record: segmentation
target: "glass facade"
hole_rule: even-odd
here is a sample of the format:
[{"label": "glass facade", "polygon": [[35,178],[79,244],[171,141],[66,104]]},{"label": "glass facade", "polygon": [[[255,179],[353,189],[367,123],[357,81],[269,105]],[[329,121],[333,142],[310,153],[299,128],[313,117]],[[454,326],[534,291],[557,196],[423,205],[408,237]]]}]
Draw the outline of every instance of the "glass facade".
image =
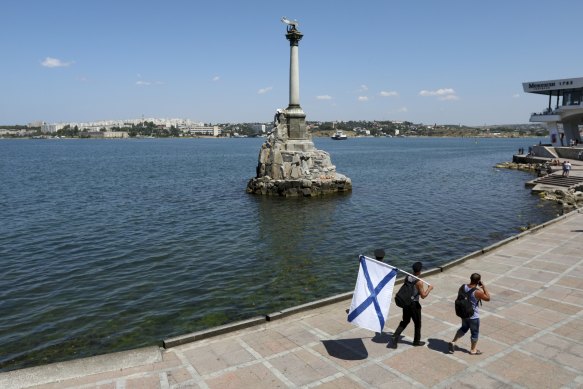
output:
[{"label": "glass facade", "polygon": [[583,91],[579,90],[572,90],[568,91],[564,91],[563,94],[562,106],[567,106],[580,105],[582,101],[582,99]]}]

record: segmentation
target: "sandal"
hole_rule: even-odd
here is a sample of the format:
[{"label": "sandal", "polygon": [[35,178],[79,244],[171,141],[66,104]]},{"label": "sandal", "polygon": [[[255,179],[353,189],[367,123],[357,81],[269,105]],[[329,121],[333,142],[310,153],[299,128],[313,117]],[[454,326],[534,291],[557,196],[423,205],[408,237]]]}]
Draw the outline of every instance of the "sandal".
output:
[{"label": "sandal", "polygon": [[482,352],[479,350],[475,350],[477,351],[473,353],[471,352],[470,351],[470,355],[482,355]]},{"label": "sandal", "polygon": [[454,353],[454,344],[451,342],[449,342],[448,347],[449,353],[452,354]]}]

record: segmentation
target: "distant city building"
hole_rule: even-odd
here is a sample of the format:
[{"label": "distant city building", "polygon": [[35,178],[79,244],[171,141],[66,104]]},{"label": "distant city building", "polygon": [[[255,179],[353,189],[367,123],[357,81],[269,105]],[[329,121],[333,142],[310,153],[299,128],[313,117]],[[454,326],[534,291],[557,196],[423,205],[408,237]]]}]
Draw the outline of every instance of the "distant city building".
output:
[{"label": "distant city building", "polygon": [[55,133],[59,130],[65,127],[65,125],[63,124],[49,124],[42,122],[40,126],[41,128],[41,132],[44,133]]},{"label": "distant city building", "polygon": [[33,135],[36,132],[32,130],[18,129],[0,129],[0,136],[20,137]]},{"label": "distant city building", "polygon": [[128,132],[122,131],[82,131],[81,133],[80,131],[80,136],[85,137],[103,139],[125,138],[129,138],[129,136]]},{"label": "distant city building", "polygon": [[180,129],[189,128],[203,127],[205,123],[199,122],[194,122],[189,119],[175,119],[153,118],[140,118],[142,119],[116,120],[107,120],[91,122],[72,122],[54,123],[50,124],[45,122],[39,124],[41,128],[41,132],[48,133],[54,133],[68,125],[71,128],[77,127],[81,131],[85,130],[89,132],[98,131],[104,129],[111,132],[113,128],[119,128],[130,127],[133,125],[138,125],[145,122],[152,122],[154,125],[166,128],[170,128],[173,126]]},{"label": "distant city building", "polygon": [[250,125],[253,130],[258,134],[264,134],[266,130],[266,125],[264,124],[255,123]]},{"label": "distant city building", "polygon": [[184,129],[180,129],[185,133],[187,133],[191,135],[212,136],[213,136],[217,137],[222,135],[222,129],[217,126],[195,126],[188,128]]}]

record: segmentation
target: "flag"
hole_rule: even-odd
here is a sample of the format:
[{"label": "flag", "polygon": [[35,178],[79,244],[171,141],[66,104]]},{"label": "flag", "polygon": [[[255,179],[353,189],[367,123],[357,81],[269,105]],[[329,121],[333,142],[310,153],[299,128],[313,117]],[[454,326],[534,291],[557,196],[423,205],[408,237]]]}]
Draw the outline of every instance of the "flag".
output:
[{"label": "flag", "polygon": [[360,263],[359,271],[351,305],[348,316],[348,321],[362,328],[381,333],[388,316],[394,284],[396,279],[397,269],[376,260],[361,255],[359,259]]}]

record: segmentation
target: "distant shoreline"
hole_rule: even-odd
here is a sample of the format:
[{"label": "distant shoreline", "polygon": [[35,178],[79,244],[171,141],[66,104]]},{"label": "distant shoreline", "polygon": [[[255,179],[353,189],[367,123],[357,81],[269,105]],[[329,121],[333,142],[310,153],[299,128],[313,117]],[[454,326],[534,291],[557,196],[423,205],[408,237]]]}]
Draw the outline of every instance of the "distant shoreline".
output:
[{"label": "distant shoreline", "polygon": [[[156,139],[247,139],[266,138],[266,136],[247,136],[231,137],[197,136],[173,137],[139,137],[117,138],[102,138],[80,137],[54,137],[50,136],[40,137],[37,136],[33,137],[27,136],[29,137],[0,137],[0,140],[108,140],[133,140]],[[484,139],[522,139],[543,138],[541,137],[531,136],[527,135],[523,136],[482,136],[470,135],[466,136],[462,135],[453,135],[433,136],[419,135],[397,136],[360,136],[348,135],[348,139],[369,138],[451,138]],[[320,134],[312,134],[312,138],[330,138],[332,135]]]}]

